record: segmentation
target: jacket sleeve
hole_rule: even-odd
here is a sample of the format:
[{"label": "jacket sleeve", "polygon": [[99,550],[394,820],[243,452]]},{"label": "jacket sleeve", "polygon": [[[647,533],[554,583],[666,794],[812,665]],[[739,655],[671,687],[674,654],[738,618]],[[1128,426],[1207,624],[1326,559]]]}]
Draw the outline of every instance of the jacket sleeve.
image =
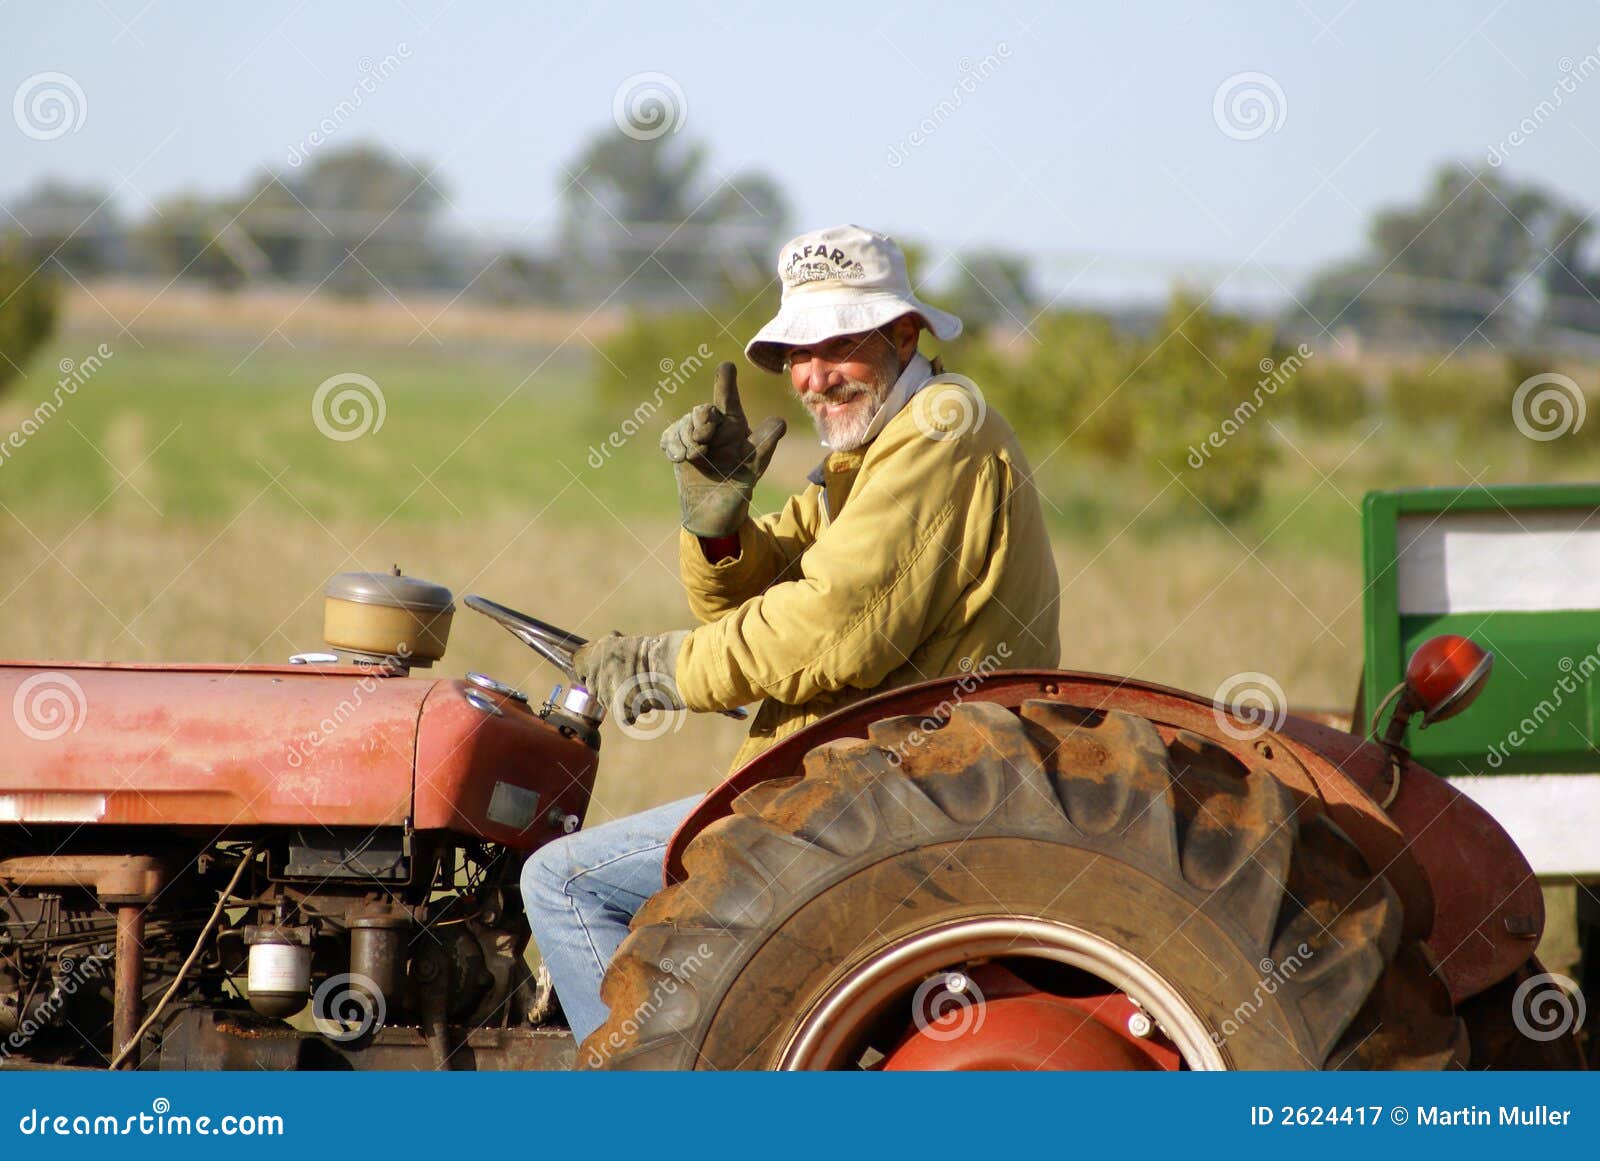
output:
[{"label": "jacket sleeve", "polygon": [[923,438],[913,429],[880,459],[871,478],[858,484],[847,505],[798,562],[799,576],[770,588],[689,635],[677,656],[676,679],[687,706],[695,711],[728,708],[766,697],[792,706],[841,688],[873,689],[924,642],[979,573],[1005,495],[998,461],[962,439],[941,441]]},{"label": "jacket sleeve", "polygon": [[805,491],[789,498],[782,509],[755,520],[747,516],[739,529],[740,554],[717,563],[707,561],[696,536],[680,528],[679,558],[680,576],[692,614],[703,624],[716,621],[780,580],[797,575],[797,562],[816,537],[820,515],[815,485],[809,485]]}]

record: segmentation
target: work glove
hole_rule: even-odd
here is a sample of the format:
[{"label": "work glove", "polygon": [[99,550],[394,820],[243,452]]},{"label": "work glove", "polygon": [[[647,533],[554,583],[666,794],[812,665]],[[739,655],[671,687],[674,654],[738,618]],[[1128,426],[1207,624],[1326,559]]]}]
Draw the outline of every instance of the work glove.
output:
[{"label": "work glove", "polygon": [[786,432],[786,422],[780,417],[769,417],[752,433],[739,397],[734,364],[724,361],[715,372],[712,404],[700,404],[668,428],[661,440],[661,448],[674,466],[684,528],[698,537],[713,538],[734,535],[746,517],[756,483],[767,468],[777,443]]},{"label": "work glove", "polygon": [[573,662],[577,681],[600,701],[602,705],[625,725],[631,725],[651,710],[669,711],[685,709],[675,678],[676,659],[689,630],[680,630],[657,636],[625,636],[615,632],[587,643],[576,651]]}]

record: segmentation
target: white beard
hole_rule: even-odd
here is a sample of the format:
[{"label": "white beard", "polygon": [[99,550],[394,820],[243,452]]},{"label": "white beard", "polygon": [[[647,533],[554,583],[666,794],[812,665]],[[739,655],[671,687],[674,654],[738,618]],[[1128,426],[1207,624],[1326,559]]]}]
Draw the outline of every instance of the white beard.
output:
[{"label": "white beard", "polygon": [[848,387],[861,389],[861,393],[854,399],[846,412],[831,416],[813,412],[813,419],[823,443],[832,451],[846,451],[858,449],[865,440],[868,429],[886,395],[885,391],[866,384],[852,383]]},{"label": "white beard", "polygon": [[828,416],[808,407],[822,442],[832,451],[856,450],[863,445],[872,422],[889,395],[899,375],[898,362],[890,355],[876,376],[876,382],[848,381],[843,389],[855,395],[852,405],[844,413]]}]

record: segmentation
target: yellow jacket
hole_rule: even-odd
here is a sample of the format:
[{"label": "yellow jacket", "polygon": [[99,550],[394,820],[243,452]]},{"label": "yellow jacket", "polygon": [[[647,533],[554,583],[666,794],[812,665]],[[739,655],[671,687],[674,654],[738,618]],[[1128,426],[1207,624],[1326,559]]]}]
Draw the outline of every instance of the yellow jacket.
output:
[{"label": "yellow jacket", "polygon": [[874,692],[942,676],[1059,664],[1059,585],[1039,498],[1012,428],[959,381],[936,377],[911,398],[864,450],[831,453],[813,483],[776,513],[745,521],[739,529],[740,555],[711,563],[692,534],[680,531],[680,570],[692,613],[704,624],[689,634],[679,652],[675,674],[680,694],[691,710],[712,711],[763,701],[733,765],[738,768],[780,738]]}]

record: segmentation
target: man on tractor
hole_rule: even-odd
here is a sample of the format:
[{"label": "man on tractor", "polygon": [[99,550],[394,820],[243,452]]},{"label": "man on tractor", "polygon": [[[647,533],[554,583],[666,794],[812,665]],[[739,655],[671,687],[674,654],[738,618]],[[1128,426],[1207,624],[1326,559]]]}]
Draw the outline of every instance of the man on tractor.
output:
[{"label": "man on tractor", "polygon": [[[752,430],[742,409],[732,363],[717,368],[712,404],[700,404],[666,431],[660,445],[674,468],[681,507],[680,572],[698,628],[650,636],[607,635],[577,653],[579,682],[627,723],[652,710],[720,711],[761,702],[734,769],[784,736],[873,693],[925,680],[1004,668],[1054,668],[1058,660],[1058,581],[1038,495],[1016,436],[969,380],[949,375],[917,350],[922,329],[947,342],[960,334],[961,321],[914,296],[902,252],[892,238],[847,225],[802,235],[781,248],[781,309],[747,346],[746,355],[759,369],[786,372],[828,452],[803,489],[774,514],[750,516],[752,493],[786,428],[772,417]],[[607,1018],[600,983],[638,908],[661,887],[665,845],[699,795],[569,835],[530,856],[521,879],[531,928],[575,1037],[582,1041]]]}]

